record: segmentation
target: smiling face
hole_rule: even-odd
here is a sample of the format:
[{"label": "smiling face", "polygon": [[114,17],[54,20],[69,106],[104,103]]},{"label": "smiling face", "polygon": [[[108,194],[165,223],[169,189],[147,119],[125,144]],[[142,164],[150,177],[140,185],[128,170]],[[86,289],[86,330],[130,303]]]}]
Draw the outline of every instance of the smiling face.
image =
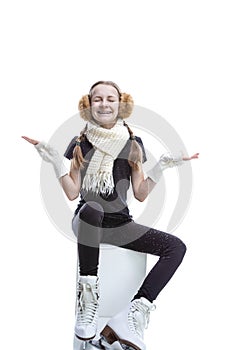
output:
[{"label": "smiling face", "polygon": [[117,90],[111,85],[100,84],[95,86],[91,92],[91,111],[93,119],[101,126],[105,128],[110,128],[114,126],[117,120],[118,113],[119,107],[119,94]]}]

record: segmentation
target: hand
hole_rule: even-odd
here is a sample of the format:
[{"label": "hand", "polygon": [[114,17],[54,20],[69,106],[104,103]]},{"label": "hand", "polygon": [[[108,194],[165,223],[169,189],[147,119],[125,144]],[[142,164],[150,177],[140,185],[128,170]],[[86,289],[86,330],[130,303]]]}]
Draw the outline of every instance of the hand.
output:
[{"label": "hand", "polygon": [[59,155],[57,151],[48,144],[43,141],[40,142],[40,141],[32,139],[26,136],[22,136],[22,138],[26,140],[28,142],[34,145],[40,155],[42,159],[48,162],[52,163],[56,162],[57,158],[59,158]]},{"label": "hand", "polygon": [[161,179],[162,173],[165,169],[170,168],[181,165],[186,161],[194,159],[198,159],[199,153],[196,153],[190,157],[185,156],[181,155],[177,156],[172,156],[171,154],[167,153],[168,154],[163,154],[158,162],[151,170],[147,172],[148,177],[150,177],[156,184]]},{"label": "hand", "polygon": [[194,159],[198,159],[199,155],[199,153],[195,153],[193,156],[189,157],[183,157],[184,162],[185,161]]},{"label": "hand", "polygon": [[68,172],[63,162],[63,160],[60,156],[57,150],[56,150],[48,144],[43,141],[40,142],[38,141],[25,136],[21,137],[26,140],[28,142],[34,145],[35,147],[42,159],[52,164],[54,168],[57,178],[59,178],[67,174]]},{"label": "hand", "polygon": [[40,142],[39,141],[32,139],[26,136],[23,136],[21,137],[30,143],[34,145],[36,145]]},{"label": "hand", "polygon": [[162,169],[163,170],[170,167],[170,168],[184,164],[183,163],[183,161],[188,161],[194,159],[198,159],[199,153],[196,153],[190,157],[185,156],[181,155],[177,156],[173,156],[169,153],[168,153],[161,155],[159,162]]}]

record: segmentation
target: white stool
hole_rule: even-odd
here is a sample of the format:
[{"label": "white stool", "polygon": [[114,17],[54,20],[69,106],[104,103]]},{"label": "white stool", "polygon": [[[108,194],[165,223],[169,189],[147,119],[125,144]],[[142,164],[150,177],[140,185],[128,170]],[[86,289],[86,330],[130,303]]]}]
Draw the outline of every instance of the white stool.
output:
[{"label": "white stool", "polygon": [[[99,269],[100,289],[100,303],[99,312],[98,331],[95,339],[99,339],[101,330],[103,329],[108,320],[125,307],[131,300],[136,293],[146,275],[146,254],[137,252],[105,244],[101,244]],[[74,335],[73,350],[87,350],[96,349],[95,347],[78,339]]]}]

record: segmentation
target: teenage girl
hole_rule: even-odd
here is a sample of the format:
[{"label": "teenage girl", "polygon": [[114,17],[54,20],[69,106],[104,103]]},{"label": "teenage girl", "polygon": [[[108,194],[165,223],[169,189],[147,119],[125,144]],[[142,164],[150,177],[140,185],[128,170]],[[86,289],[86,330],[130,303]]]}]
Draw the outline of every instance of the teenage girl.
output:
[{"label": "teenage girl", "polygon": [[160,258],[147,276],[127,307],[109,321],[101,333],[110,344],[118,341],[136,350],[145,350],[146,346],[143,340],[143,332],[148,322],[150,311],[154,309],[154,301],[171,278],[182,261],[186,251],[186,246],[178,237],[152,228],[137,224],[130,214],[127,204],[127,192],[131,183],[135,198],[140,201],[144,201],[159,180],[165,168],[181,165],[185,161],[198,158],[198,152],[190,157],[175,157],[170,155],[162,156],[145,178],[141,164],[146,160],[146,156],[142,140],[134,134],[124,120],[130,116],[133,109],[133,101],[130,95],[122,92],[115,83],[108,81],[99,81],[92,86],[88,95],[83,96],[79,103],[80,116],[86,121],[86,125],[79,135],[74,137],[69,144],[64,156],[71,160],[71,169],[67,171],[59,154],[48,144],[23,136],[25,140],[33,144],[43,159],[51,163],[65,193],[70,200],[75,200],[80,194],[80,199],[72,221],[72,227],[78,243],[79,277],[77,289],[78,305],[76,314],[75,333],[78,338],[84,340],[89,340],[95,337],[97,328],[99,301],[99,280],[98,276],[99,248],[100,243],[105,243],[140,252],[156,255]]}]

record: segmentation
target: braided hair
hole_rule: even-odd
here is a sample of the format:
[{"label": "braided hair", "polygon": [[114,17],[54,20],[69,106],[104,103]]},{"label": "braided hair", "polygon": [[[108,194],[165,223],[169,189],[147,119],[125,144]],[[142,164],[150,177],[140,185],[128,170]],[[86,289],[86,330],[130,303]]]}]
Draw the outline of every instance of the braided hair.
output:
[{"label": "braided hair", "polygon": [[85,135],[85,133],[87,129],[87,124],[85,127],[80,133],[79,137],[76,138],[75,142],[75,146],[73,152],[73,157],[71,163],[71,167],[74,169],[83,168],[86,161],[83,156],[82,151],[80,146],[82,141],[84,141]]},{"label": "braided hair", "polygon": [[124,125],[125,126],[127,127],[130,137],[131,142],[130,153],[129,151],[128,161],[131,167],[134,169],[138,170],[140,165],[142,162],[142,150],[138,142],[137,141],[135,136],[133,132],[129,126],[125,121],[123,121]]}]

